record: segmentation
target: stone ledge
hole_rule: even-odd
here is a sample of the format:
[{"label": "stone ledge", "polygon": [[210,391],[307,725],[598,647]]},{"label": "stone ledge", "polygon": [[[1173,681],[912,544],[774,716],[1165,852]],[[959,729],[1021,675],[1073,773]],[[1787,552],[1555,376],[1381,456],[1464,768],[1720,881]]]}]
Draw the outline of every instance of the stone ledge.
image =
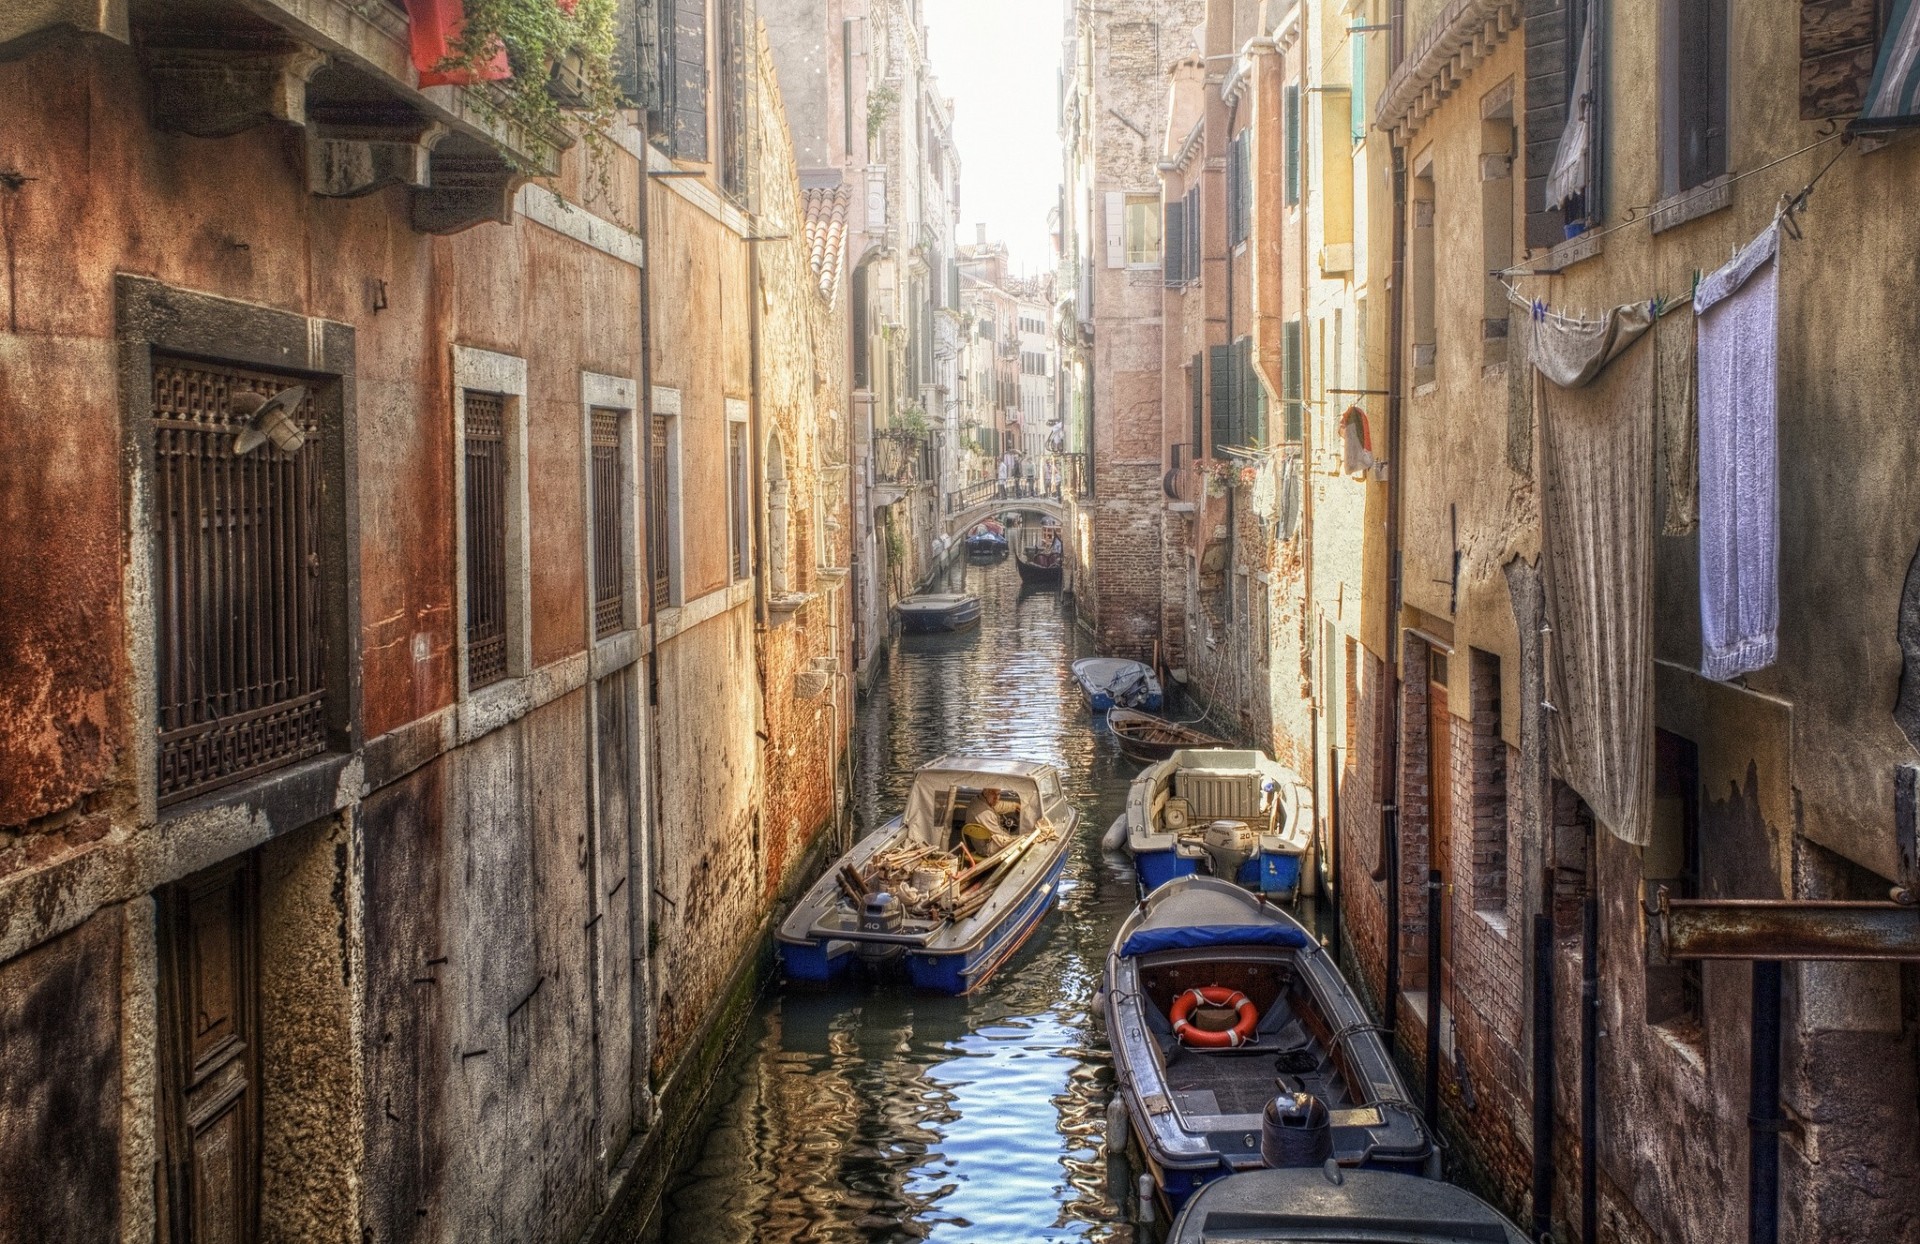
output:
[{"label": "stone ledge", "polygon": [[1651,207],[1650,232],[1657,234],[1731,206],[1732,198],[1732,178],[1724,176],[1665,199]]}]

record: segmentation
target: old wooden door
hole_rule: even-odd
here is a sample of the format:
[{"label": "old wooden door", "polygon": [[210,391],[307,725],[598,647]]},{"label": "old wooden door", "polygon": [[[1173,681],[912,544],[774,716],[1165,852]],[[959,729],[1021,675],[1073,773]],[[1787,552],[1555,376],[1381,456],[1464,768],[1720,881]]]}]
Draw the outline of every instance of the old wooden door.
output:
[{"label": "old wooden door", "polygon": [[174,1244],[246,1244],[257,1237],[260,1103],[257,1019],[257,905],[255,871],[251,857],[241,857],[165,889],[161,894],[159,936],[161,961],[164,1050],[161,1091],[167,1158],[166,1219]]},{"label": "old wooden door", "polygon": [[1451,923],[1453,878],[1452,728],[1447,695],[1448,666],[1447,655],[1436,650],[1431,653],[1428,693],[1428,759],[1430,868],[1440,871],[1442,882],[1440,927],[1429,930],[1429,935],[1441,938],[1442,1002],[1452,1004]]}]

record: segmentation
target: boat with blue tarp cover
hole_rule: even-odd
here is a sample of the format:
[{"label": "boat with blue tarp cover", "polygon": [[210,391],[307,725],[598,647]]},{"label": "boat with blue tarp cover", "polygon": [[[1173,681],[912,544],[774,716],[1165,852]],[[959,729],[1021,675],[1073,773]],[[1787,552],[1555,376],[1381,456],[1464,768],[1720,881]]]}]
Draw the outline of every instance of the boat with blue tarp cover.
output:
[{"label": "boat with blue tarp cover", "polygon": [[1215,877],[1187,876],[1169,882],[1148,895],[1121,925],[1108,957],[1100,1001],[1129,1137],[1169,1212],[1178,1210],[1201,1185],[1234,1173],[1272,1165],[1341,1165],[1437,1177],[1438,1151],[1382,1041],[1329,955],[1295,919],[1257,894]]},{"label": "boat with blue tarp cover", "polygon": [[1142,662],[1118,658],[1093,657],[1074,661],[1071,670],[1092,711],[1102,714],[1115,707],[1156,710],[1163,706],[1162,685],[1151,667]]},{"label": "boat with blue tarp cover", "polygon": [[1170,1228],[1166,1244],[1210,1244],[1228,1239],[1253,1244],[1467,1244],[1526,1244],[1528,1235],[1485,1202],[1465,1190],[1441,1181],[1379,1171],[1327,1169],[1323,1166],[1260,1170],[1238,1174],[1208,1184],[1190,1199]]},{"label": "boat with blue tarp cover", "polygon": [[1063,793],[1057,769],[1041,761],[948,755],[918,770],[904,812],[853,846],[804,896],[782,924],[775,941],[788,981],[819,984],[840,980],[858,968],[885,975],[903,974],[918,988],[963,995],[981,987],[1035,929],[1055,899],[1080,814]]},{"label": "boat with blue tarp cover", "polygon": [[1146,893],[1177,877],[1203,872],[1289,900],[1299,893],[1313,893],[1312,852],[1314,815],[1313,792],[1299,776],[1263,753],[1244,749],[1182,749],[1143,770],[1131,785],[1124,814],[1126,848],[1133,856],[1141,889]]}]

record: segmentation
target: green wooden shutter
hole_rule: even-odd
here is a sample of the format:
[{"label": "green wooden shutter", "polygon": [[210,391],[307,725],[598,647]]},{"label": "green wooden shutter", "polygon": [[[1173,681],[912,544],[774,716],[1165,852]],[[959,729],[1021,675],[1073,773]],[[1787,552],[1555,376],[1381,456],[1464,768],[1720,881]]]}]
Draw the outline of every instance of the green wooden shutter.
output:
[{"label": "green wooden shutter", "polygon": [[1351,59],[1351,84],[1350,99],[1352,140],[1356,145],[1365,139],[1367,127],[1365,114],[1366,110],[1365,75],[1367,46],[1364,38],[1350,37]]},{"label": "green wooden shutter", "polygon": [[1163,248],[1165,284],[1169,286],[1183,285],[1185,252],[1184,237],[1184,202],[1175,201],[1166,204],[1164,210]]},{"label": "green wooden shutter", "polygon": [[1287,441],[1300,441],[1303,433],[1302,325],[1299,319],[1284,322],[1282,344],[1282,394],[1284,405],[1284,434]]},{"label": "green wooden shutter", "polygon": [[671,37],[672,71],[671,155],[683,159],[705,161],[708,156],[707,103],[708,97],[707,12],[704,0],[676,0],[672,5]]},{"label": "green wooden shutter", "polygon": [[1238,425],[1238,396],[1232,347],[1225,345],[1209,347],[1209,381],[1212,405],[1211,443],[1216,457],[1222,447],[1241,444]]},{"label": "green wooden shutter", "polygon": [[1301,200],[1302,139],[1300,89],[1298,85],[1288,85],[1284,90],[1284,117],[1286,132],[1285,163],[1285,203],[1296,206]]},{"label": "green wooden shutter", "polygon": [[1202,354],[1196,353],[1192,358],[1189,374],[1191,413],[1191,432],[1188,454],[1189,461],[1203,456],[1205,430],[1204,417],[1204,374],[1205,360]]}]

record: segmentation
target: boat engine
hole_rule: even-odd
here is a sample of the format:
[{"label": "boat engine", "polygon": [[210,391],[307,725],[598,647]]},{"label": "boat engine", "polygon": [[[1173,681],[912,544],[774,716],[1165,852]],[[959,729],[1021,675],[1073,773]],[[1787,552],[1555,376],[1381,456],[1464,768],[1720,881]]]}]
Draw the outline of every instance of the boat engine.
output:
[{"label": "boat engine", "polygon": [[[891,893],[881,892],[867,896],[861,917],[860,930],[862,934],[898,934],[903,930],[904,914],[903,906]],[[864,960],[879,961],[898,957],[905,947],[898,943],[863,941],[858,944],[858,952]]]},{"label": "boat engine", "polygon": [[1258,853],[1258,837],[1251,825],[1241,820],[1224,819],[1212,821],[1204,833],[1203,844],[1209,858],[1214,876],[1230,881],[1236,878],[1239,868]]},{"label": "boat engine", "polygon": [[1330,1116],[1326,1105],[1314,1095],[1304,1092],[1283,1092],[1270,1100],[1263,1110],[1260,1148],[1263,1164],[1270,1168],[1318,1167],[1332,1157],[1332,1137]]}]

